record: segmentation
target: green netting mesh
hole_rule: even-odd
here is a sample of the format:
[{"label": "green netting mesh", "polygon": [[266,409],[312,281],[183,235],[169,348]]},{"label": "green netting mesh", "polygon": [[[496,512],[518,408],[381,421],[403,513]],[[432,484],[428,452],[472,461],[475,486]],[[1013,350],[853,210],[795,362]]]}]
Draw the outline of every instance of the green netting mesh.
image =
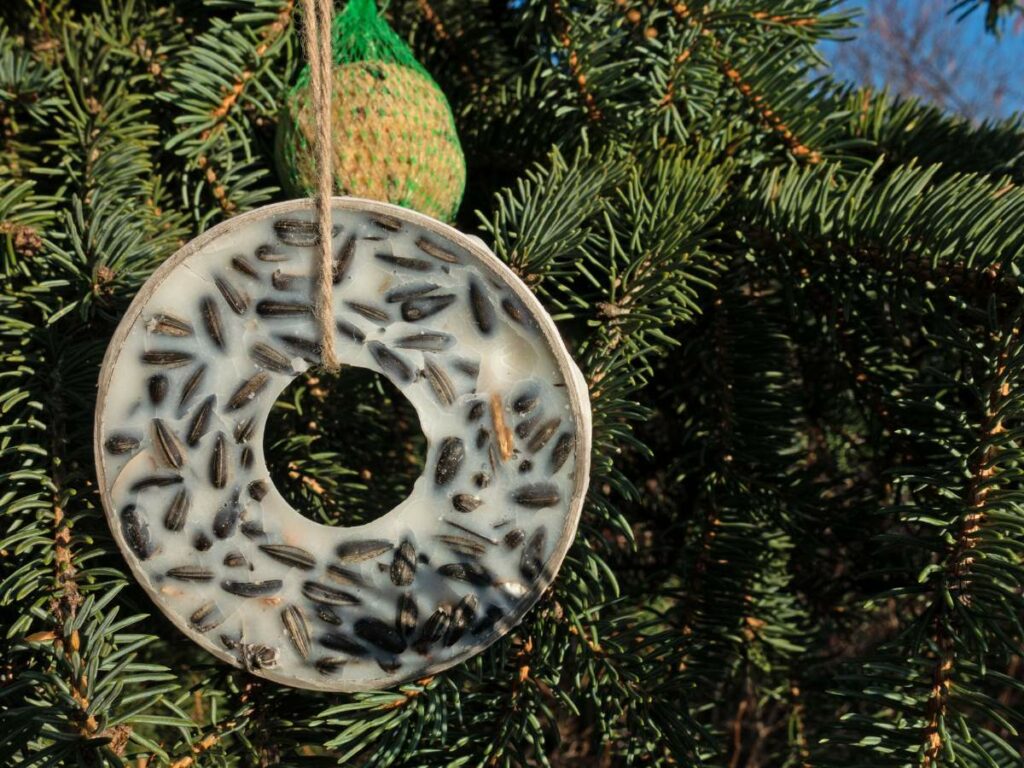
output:
[{"label": "green netting mesh", "polygon": [[[417,61],[407,46],[378,14],[374,0],[352,0],[335,19],[332,29],[333,59],[332,123],[333,171],[335,192],[392,202],[449,221],[458,209],[465,182],[465,165],[448,102],[439,87]],[[304,68],[286,101],[277,134],[277,161],[281,179],[290,193],[307,197],[314,187],[314,166],[310,149],[314,116],[309,85],[309,69]]]}]

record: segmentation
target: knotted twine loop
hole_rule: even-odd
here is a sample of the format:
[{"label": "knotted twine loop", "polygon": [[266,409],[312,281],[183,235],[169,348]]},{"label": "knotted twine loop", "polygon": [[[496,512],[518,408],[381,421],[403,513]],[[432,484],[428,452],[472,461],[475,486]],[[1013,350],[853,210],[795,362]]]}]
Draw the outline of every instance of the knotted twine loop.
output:
[{"label": "knotted twine loop", "polygon": [[314,303],[317,322],[320,327],[323,365],[330,372],[338,371],[340,365],[335,349],[333,323],[333,278],[331,205],[333,168],[331,140],[332,117],[331,100],[333,81],[332,75],[331,32],[333,0],[303,0],[303,12],[306,21],[304,31],[305,45],[309,61],[310,77],[316,127],[313,156],[315,160],[316,174],[315,203],[319,235],[317,243],[319,249],[316,274]]}]

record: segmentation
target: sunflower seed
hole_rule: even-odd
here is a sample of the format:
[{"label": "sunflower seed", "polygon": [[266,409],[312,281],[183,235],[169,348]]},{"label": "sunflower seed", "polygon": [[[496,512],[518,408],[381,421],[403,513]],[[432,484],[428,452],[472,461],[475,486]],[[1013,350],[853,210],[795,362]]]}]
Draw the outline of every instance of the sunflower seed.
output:
[{"label": "sunflower seed", "polygon": [[533,453],[542,450],[561,424],[561,418],[555,417],[542,424],[533,435],[527,445],[527,450]]},{"label": "sunflower seed", "polygon": [[164,487],[179,484],[183,482],[182,475],[165,475],[149,476],[141,479],[132,484],[131,491],[136,492],[150,488],[157,487]]},{"label": "sunflower seed", "polygon": [[155,443],[159,449],[165,463],[175,469],[180,469],[184,461],[177,439],[161,419],[155,417],[152,422]]},{"label": "sunflower seed", "polygon": [[265,369],[279,373],[291,373],[293,372],[290,360],[274,348],[262,342],[258,342],[251,347],[250,352],[250,356],[254,363]]},{"label": "sunflower seed", "polygon": [[431,645],[439,641],[447,632],[451,617],[451,606],[446,604],[439,604],[435,610],[427,620],[424,626],[419,639],[414,646],[419,653],[425,654]]},{"label": "sunflower seed", "polygon": [[193,357],[192,353],[181,351],[165,351],[151,350],[143,353],[141,357],[143,363],[150,365],[161,366],[171,368],[180,367],[186,365],[192,361]]},{"label": "sunflower seed", "polygon": [[423,331],[397,339],[394,345],[399,348],[439,352],[448,349],[454,344],[455,340],[453,336],[441,332]]},{"label": "sunflower seed", "polygon": [[246,598],[263,597],[272,595],[277,593],[283,585],[282,581],[278,579],[271,579],[257,582],[243,582],[232,580],[223,580],[220,585],[223,590],[231,594]]},{"label": "sunflower seed", "polygon": [[258,280],[260,276],[254,267],[241,255],[234,255],[231,260],[231,264],[234,269],[240,273],[250,278]]},{"label": "sunflower seed", "polygon": [[465,582],[477,586],[489,586],[493,581],[493,576],[484,566],[478,563],[468,563],[461,562],[442,565],[437,569],[439,574],[447,578]]},{"label": "sunflower seed", "polygon": [[212,485],[216,488],[223,488],[226,484],[229,470],[226,441],[224,434],[219,431],[215,438],[213,448],[211,452],[209,467],[209,478]]},{"label": "sunflower seed", "polygon": [[469,303],[474,321],[481,334],[490,335],[494,326],[495,316],[493,307],[486,294],[486,290],[483,285],[474,275],[469,278]]},{"label": "sunflower seed", "polygon": [[292,290],[298,280],[303,279],[303,277],[292,273],[288,273],[278,269],[273,272],[271,276],[271,284],[277,291],[286,292]]},{"label": "sunflower seed", "polygon": [[490,476],[485,472],[481,472],[474,474],[473,479],[474,484],[478,488],[482,489],[488,486],[490,482]]},{"label": "sunflower seed", "polygon": [[435,537],[446,545],[454,552],[474,558],[478,558],[484,555],[486,551],[486,547],[480,542],[465,537],[443,534]]},{"label": "sunflower seed", "polygon": [[486,610],[484,616],[476,626],[472,630],[472,635],[479,635],[492,630],[497,622],[503,618],[504,612],[497,606],[490,604]]},{"label": "sunflower seed", "polygon": [[140,444],[139,440],[129,435],[121,434],[113,434],[103,443],[107,451],[112,454],[119,455],[127,453],[136,450]]},{"label": "sunflower seed", "polygon": [[193,548],[200,552],[204,552],[210,549],[212,545],[211,539],[203,533],[199,532],[194,536],[192,544]]},{"label": "sunflower seed", "polygon": [[249,446],[244,446],[240,454],[240,464],[245,469],[251,469],[254,463],[254,454],[252,448]]},{"label": "sunflower seed", "polygon": [[150,400],[154,406],[161,404],[165,398],[169,388],[168,378],[162,374],[157,374],[152,376],[148,380],[147,387]]},{"label": "sunflower seed", "polygon": [[407,643],[401,634],[382,620],[371,617],[357,619],[354,625],[355,634],[360,638],[385,651],[396,654],[406,651]]},{"label": "sunflower seed", "polygon": [[525,532],[521,529],[518,528],[511,530],[505,535],[504,540],[506,546],[510,549],[516,549],[525,539]]},{"label": "sunflower seed", "polygon": [[534,324],[532,319],[527,313],[525,308],[518,299],[514,299],[509,297],[506,297],[501,300],[501,305],[507,316],[515,322],[527,328],[532,328]]},{"label": "sunflower seed", "polygon": [[330,607],[320,604],[316,608],[318,618],[326,623],[337,626],[342,625],[342,620]]},{"label": "sunflower seed", "polygon": [[257,314],[266,318],[280,318],[295,317],[310,314],[312,313],[312,305],[305,303],[286,302],[267,299],[258,301],[256,308]]},{"label": "sunflower seed", "polygon": [[337,331],[342,335],[361,345],[365,340],[365,333],[355,325],[343,320],[337,319],[336,324]]},{"label": "sunflower seed", "polygon": [[247,309],[249,299],[247,295],[239,291],[228,281],[222,277],[217,276],[214,280],[216,286],[231,309],[238,315],[243,315]]},{"label": "sunflower seed", "polygon": [[407,300],[401,304],[401,317],[408,322],[415,322],[437,314],[452,304],[456,298],[453,294],[443,294],[419,297]]},{"label": "sunflower seed", "polygon": [[435,484],[439,486],[445,485],[452,481],[458,473],[465,457],[465,450],[463,441],[457,437],[447,437],[441,443],[435,468]]},{"label": "sunflower seed", "polygon": [[189,511],[191,506],[191,496],[186,488],[181,488],[172,499],[166,510],[163,521],[164,526],[167,530],[174,531],[180,531],[184,526]]},{"label": "sunflower seed", "polygon": [[453,496],[452,501],[453,507],[458,511],[464,513],[468,513],[473,511],[479,507],[482,503],[482,499],[474,495],[465,493],[461,493]]},{"label": "sunflower seed", "polygon": [[490,434],[488,430],[482,427],[477,431],[476,444],[477,449],[483,449],[487,444],[490,438]]},{"label": "sunflower seed", "polygon": [[375,558],[393,549],[393,545],[389,542],[384,540],[366,540],[346,542],[338,546],[336,553],[339,560],[343,563],[356,563]]},{"label": "sunflower seed", "polygon": [[554,484],[541,482],[522,486],[514,492],[513,499],[516,503],[527,508],[538,509],[555,506],[560,502],[560,495],[557,488]]},{"label": "sunflower seed", "polygon": [[415,631],[418,620],[418,609],[414,597],[409,593],[403,593],[398,597],[396,614],[395,627],[400,636],[404,638],[410,637]]},{"label": "sunflower seed", "polygon": [[312,601],[331,605],[346,606],[358,605],[361,602],[359,598],[351,593],[329,587],[314,581],[307,581],[303,583],[302,590],[303,595]]},{"label": "sunflower seed", "polygon": [[275,252],[273,246],[265,244],[258,247],[255,253],[258,260],[265,262],[277,262],[288,261],[291,257],[288,255]]},{"label": "sunflower seed", "polygon": [[452,364],[455,369],[461,373],[474,380],[479,376],[479,365],[472,361],[460,358],[456,358]]},{"label": "sunflower seed", "polygon": [[255,521],[246,521],[241,524],[240,529],[243,535],[250,539],[257,539],[265,537],[265,532],[261,524]]},{"label": "sunflower seed", "polygon": [[348,660],[340,657],[322,657],[315,662],[315,667],[319,673],[325,676],[335,674],[340,671],[344,667]]},{"label": "sunflower seed", "polygon": [[390,321],[389,315],[381,309],[364,303],[349,300],[345,300],[344,304],[349,308],[363,317],[373,322],[386,323]]},{"label": "sunflower seed", "polygon": [[390,215],[377,213],[370,217],[371,222],[382,229],[393,232],[401,231],[403,222],[399,219]]},{"label": "sunflower seed", "polygon": [[235,567],[242,567],[247,565],[247,560],[240,552],[235,551],[227,553],[223,560],[223,564],[228,567],[234,568]]},{"label": "sunflower seed", "polygon": [[286,245],[297,247],[311,247],[319,243],[320,239],[319,227],[316,223],[290,219],[281,219],[274,222],[273,227],[279,240]]},{"label": "sunflower seed", "polygon": [[408,383],[412,381],[412,370],[406,360],[395,353],[382,343],[378,341],[371,341],[368,346],[369,350],[377,363],[384,372],[403,383]]},{"label": "sunflower seed", "polygon": [[456,264],[460,263],[458,257],[453,253],[431,241],[424,237],[419,237],[414,243],[419,249],[432,257],[449,264]]},{"label": "sunflower seed", "polygon": [[289,605],[281,611],[281,619],[289,638],[297,651],[304,659],[308,658],[311,650],[311,642],[309,626],[304,614],[301,609],[295,606]]},{"label": "sunflower seed", "polygon": [[286,565],[309,571],[316,566],[316,559],[311,553],[297,546],[285,544],[261,544],[258,548],[271,558]]},{"label": "sunflower seed", "polygon": [[517,397],[513,403],[513,410],[520,415],[526,415],[535,408],[539,401],[539,393],[535,390],[531,390]]},{"label": "sunflower seed", "polygon": [[322,347],[320,343],[315,341],[291,335],[279,335],[276,337],[291,350],[302,357],[309,362],[315,363],[320,360],[322,353]]},{"label": "sunflower seed", "polygon": [[211,570],[202,566],[190,565],[171,567],[165,574],[170,578],[181,581],[190,581],[207,582],[213,580],[215,573]]},{"label": "sunflower seed", "polygon": [[448,406],[453,405],[455,398],[455,393],[453,384],[448,374],[433,361],[425,358],[424,363],[424,371],[425,377],[439,402],[443,405]]},{"label": "sunflower seed", "polygon": [[224,343],[223,330],[219,311],[213,299],[207,296],[200,301],[200,311],[202,316],[204,327],[211,340],[217,348],[223,350],[225,346]]},{"label": "sunflower seed", "polygon": [[416,570],[416,548],[409,540],[404,540],[395,552],[390,569],[390,576],[392,583],[398,586],[407,586],[412,583]]},{"label": "sunflower seed", "polygon": [[326,569],[328,578],[347,586],[365,586],[365,579],[356,572],[334,564],[328,564]]},{"label": "sunflower seed", "polygon": [[474,402],[470,408],[467,417],[467,421],[472,422],[480,420],[483,416],[486,409],[485,401],[479,400]]},{"label": "sunflower seed", "polygon": [[184,320],[168,314],[156,314],[147,324],[147,329],[154,334],[164,335],[174,337],[184,337],[192,335],[193,331],[192,325]]},{"label": "sunflower seed", "polygon": [[540,411],[532,416],[522,421],[516,425],[515,432],[518,437],[522,439],[527,438],[539,422],[543,415]]},{"label": "sunflower seed", "polygon": [[385,301],[389,303],[396,303],[404,301],[408,299],[420,297],[435,290],[440,287],[436,283],[426,282],[419,282],[415,283],[410,283],[391,290],[384,294]]},{"label": "sunflower seed", "polygon": [[139,514],[137,508],[134,504],[129,504],[122,509],[120,514],[122,534],[128,545],[140,560],[147,560],[153,552],[153,548],[147,523]]},{"label": "sunflower seed", "polygon": [[477,597],[472,594],[467,594],[462,598],[453,611],[450,624],[444,640],[444,646],[450,647],[461,638],[467,628],[475,619],[479,604]]},{"label": "sunflower seed", "polygon": [[444,522],[448,525],[457,529],[467,534],[481,543],[487,545],[498,545],[498,540],[483,535],[455,521],[445,518]]},{"label": "sunflower seed", "polygon": [[208,632],[221,624],[224,618],[215,602],[209,601],[203,605],[191,614],[189,621],[192,628],[202,633]]},{"label": "sunflower seed", "polygon": [[192,419],[188,430],[186,442],[191,447],[195,447],[206,433],[208,428],[213,407],[216,401],[216,395],[209,395],[198,407]]},{"label": "sunflower seed", "polygon": [[183,411],[186,406],[198,390],[207,370],[207,364],[201,364],[196,369],[185,381],[182,386],[182,390],[179,399],[178,405],[179,411]]},{"label": "sunflower seed", "polygon": [[556,442],[551,454],[550,463],[550,470],[551,474],[557,473],[562,467],[572,452],[574,441],[573,437],[570,433],[566,432],[561,434]]},{"label": "sunflower seed", "polygon": [[254,480],[248,484],[248,492],[251,498],[258,502],[262,500],[266,495],[268,490],[266,483],[261,480]]},{"label": "sunflower seed", "polygon": [[255,428],[255,417],[250,417],[236,424],[233,433],[236,443],[245,443],[251,438]]},{"label": "sunflower seed", "polygon": [[531,536],[522,553],[520,561],[520,572],[528,581],[533,581],[541,574],[543,567],[542,559],[546,538],[545,528],[541,525]]},{"label": "sunflower seed", "polygon": [[214,517],[212,528],[215,536],[220,539],[225,539],[232,535],[241,515],[242,509],[239,503],[240,491],[236,488],[228,499],[222,505]]},{"label": "sunflower seed", "polygon": [[247,405],[258,396],[270,381],[269,375],[265,371],[260,371],[244,382],[240,384],[228,402],[226,408],[227,412],[237,410]]},{"label": "sunflower seed", "polygon": [[278,666],[280,656],[279,649],[261,644],[248,644],[242,643],[240,647],[242,664],[247,671],[251,672],[262,669],[270,669]]},{"label": "sunflower seed", "polygon": [[378,260],[402,269],[419,272],[425,272],[433,269],[433,264],[426,260],[407,257],[397,256],[388,253],[376,252],[375,256]]},{"label": "sunflower seed", "polygon": [[320,644],[329,649],[339,651],[354,656],[364,656],[368,653],[364,647],[347,636],[338,632],[327,632],[319,638]]},{"label": "sunflower seed", "polygon": [[350,236],[339,249],[335,257],[332,272],[332,283],[335,285],[339,284],[346,276],[349,269],[356,250],[356,240],[354,236]]}]

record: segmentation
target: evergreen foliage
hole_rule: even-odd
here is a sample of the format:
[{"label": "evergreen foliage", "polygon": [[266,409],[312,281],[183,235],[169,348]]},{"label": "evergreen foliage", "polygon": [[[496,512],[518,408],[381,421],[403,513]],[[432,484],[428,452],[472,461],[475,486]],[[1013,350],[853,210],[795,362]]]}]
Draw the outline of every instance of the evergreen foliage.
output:
[{"label": "evergreen foliage", "polygon": [[[392,691],[334,696],[277,687],[216,662],[177,633],[129,576],[98,504],[91,447],[96,381],[103,351],[129,301],[154,268],[187,240],[224,218],[281,197],[272,164],[276,114],[302,66],[294,0],[17,0],[0,6],[0,414],[0,754],[5,765],[294,766],[721,766],[902,765],[1019,766],[1024,764],[1024,299],[1024,128],[1019,119],[974,125],[921,104],[839,86],[817,76],[817,42],[849,29],[834,0],[522,0],[392,0],[385,13],[451,100],[470,172],[458,226],[485,239],[549,307],[587,377],[594,410],[594,474],[579,534],[555,583],[517,629],[465,665]],[[302,380],[284,392],[271,444],[276,481],[313,518],[340,525],[383,513],[418,473],[423,444],[407,407],[371,376]],[[1020,4],[950,0],[950,10],[996,29]],[[336,439],[355,402],[360,433],[350,452]]]}]

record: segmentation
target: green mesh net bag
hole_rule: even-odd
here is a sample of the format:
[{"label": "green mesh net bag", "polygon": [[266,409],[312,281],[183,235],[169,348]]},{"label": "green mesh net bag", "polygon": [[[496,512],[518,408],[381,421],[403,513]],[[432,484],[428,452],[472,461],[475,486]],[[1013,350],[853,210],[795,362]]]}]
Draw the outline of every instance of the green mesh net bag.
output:
[{"label": "green mesh net bag", "polygon": [[[448,222],[458,209],[465,183],[465,163],[447,99],[431,77],[415,59],[407,46],[378,14],[375,0],[351,0],[332,25],[333,62],[332,123],[333,180],[335,193],[388,201]],[[288,193],[297,197],[310,196],[314,188],[315,168],[312,151],[315,128],[309,71],[306,67],[288,96],[281,115],[276,140],[276,157],[280,177]]]}]

